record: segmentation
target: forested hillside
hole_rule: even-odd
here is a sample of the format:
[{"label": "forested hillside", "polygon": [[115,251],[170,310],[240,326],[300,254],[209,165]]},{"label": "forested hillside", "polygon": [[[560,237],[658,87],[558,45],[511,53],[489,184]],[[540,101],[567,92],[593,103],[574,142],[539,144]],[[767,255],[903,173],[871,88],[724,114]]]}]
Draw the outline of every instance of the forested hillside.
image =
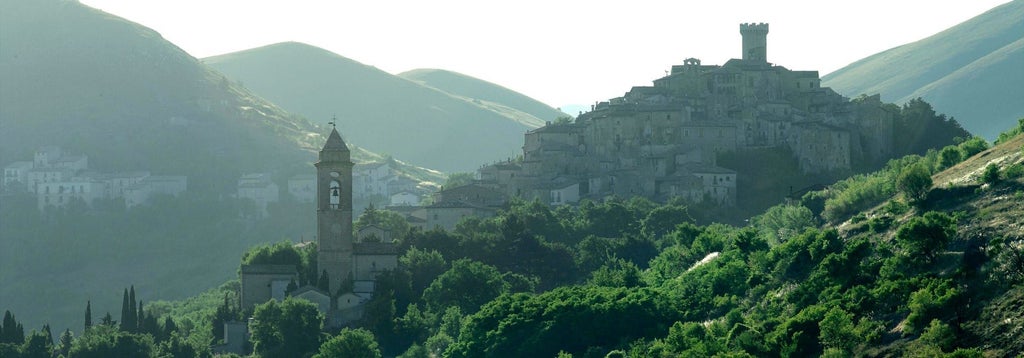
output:
[{"label": "forested hillside", "polygon": [[[639,198],[554,208],[535,202],[516,202],[494,219],[467,219],[451,232],[412,230],[403,235],[400,268],[385,275],[361,323],[314,341],[323,319],[309,302],[295,299],[258,305],[253,313],[259,323],[251,328],[257,357],[334,356],[357,352],[408,357],[527,356],[751,356],[1012,356],[1024,352],[1024,313],[1017,309],[1024,301],[1024,249],[1019,218],[1024,211],[1024,119],[1020,126],[1002,135],[997,146],[977,140],[895,160],[879,172],[851,178],[795,202],[774,206],[743,227],[693,224],[687,208],[674,204],[658,205]],[[231,283],[190,301],[153,303],[148,314],[160,321],[188,322],[172,326],[185,342],[201,355],[214,338],[215,323],[242,315],[233,307]],[[243,262],[313,264],[312,248],[282,244],[258,247],[244,255]],[[172,337],[90,329],[86,342],[117,334],[133,336],[149,352],[166,352]],[[27,350],[30,344],[8,343],[5,352]],[[88,350],[78,338],[69,349]],[[377,212],[373,217],[383,222],[392,214]]]}]

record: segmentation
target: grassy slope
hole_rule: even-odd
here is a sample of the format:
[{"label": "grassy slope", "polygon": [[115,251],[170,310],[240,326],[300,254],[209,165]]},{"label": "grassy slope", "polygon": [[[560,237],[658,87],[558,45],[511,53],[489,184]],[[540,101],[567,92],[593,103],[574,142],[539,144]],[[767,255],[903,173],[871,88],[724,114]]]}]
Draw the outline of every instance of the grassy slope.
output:
[{"label": "grassy slope", "polygon": [[[1002,86],[998,84],[1024,75],[1024,67],[1015,64],[1024,63],[1024,55],[1014,43],[1024,38],[1024,24],[1018,20],[1024,17],[1024,1],[1018,0],[1000,6],[974,18],[930,37],[867,57],[823,77],[824,84],[847,96],[880,93],[885,101],[903,102],[919,96],[934,104],[939,112],[951,114],[973,133],[992,139],[1001,130],[1013,124],[1018,117],[1024,116],[1024,109],[1019,100],[1024,94],[1019,86]],[[972,99],[986,98],[988,106],[981,106]]]},{"label": "grassy slope", "polygon": [[[958,218],[957,233],[940,260],[935,273],[938,277],[953,277],[965,261],[965,250],[969,247],[987,248],[993,238],[1019,238],[1024,231],[1024,223],[1020,219],[1024,212],[1024,178],[1003,181],[994,185],[981,185],[980,175],[988,165],[994,164],[1003,169],[1015,164],[1024,164],[1024,135],[1018,135],[1012,139],[978,154],[954,166],[933,175],[933,189],[922,207],[896,218],[897,223],[906,222],[910,217],[929,210],[945,212]],[[966,295],[972,303],[963,326],[967,342],[996,356],[1024,351],[1024,312],[1018,309],[1024,302],[1021,287],[992,287],[983,282],[991,278],[979,277],[967,280]],[[891,241],[900,225],[894,224],[887,230],[872,235],[868,223],[873,219],[890,215],[885,212],[888,201],[858,216],[869,220],[851,219],[839,225],[840,232],[849,240],[859,236],[876,237]],[[863,353],[871,356],[895,354],[907,348],[908,338],[897,338],[881,346],[870,348]],[[899,316],[888,326],[897,337],[901,332],[904,316]],[[991,266],[993,257],[986,257],[986,261],[977,265]]]},{"label": "grassy slope", "polygon": [[[452,95],[476,101],[483,105],[490,103],[528,113],[532,117],[546,121],[552,121],[566,114],[534,99],[496,84],[455,72],[438,69],[418,69],[400,73],[399,76],[448,93]],[[543,122],[529,122],[524,124],[535,127],[543,125]],[[523,117],[529,120],[533,118]]]},{"label": "grassy slope", "polygon": [[312,46],[291,42],[277,44],[204,59],[204,63],[243,83],[257,93],[291,111],[323,124],[337,115],[339,129],[348,138],[373,151],[390,154],[416,164],[445,171],[469,171],[482,164],[506,157],[520,147],[523,132],[543,122],[521,111],[476,104],[467,99],[450,95]]}]

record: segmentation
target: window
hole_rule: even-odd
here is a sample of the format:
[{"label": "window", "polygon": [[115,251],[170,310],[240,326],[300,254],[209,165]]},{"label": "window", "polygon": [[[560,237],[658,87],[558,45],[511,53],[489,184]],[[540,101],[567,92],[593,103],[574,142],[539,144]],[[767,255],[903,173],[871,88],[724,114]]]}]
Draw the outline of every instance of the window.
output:
[{"label": "window", "polygon": [[341,192],[340,183],[336,180],[332,180],[329,185],[329,203],[331,209],[340,209],[340,200]]}]

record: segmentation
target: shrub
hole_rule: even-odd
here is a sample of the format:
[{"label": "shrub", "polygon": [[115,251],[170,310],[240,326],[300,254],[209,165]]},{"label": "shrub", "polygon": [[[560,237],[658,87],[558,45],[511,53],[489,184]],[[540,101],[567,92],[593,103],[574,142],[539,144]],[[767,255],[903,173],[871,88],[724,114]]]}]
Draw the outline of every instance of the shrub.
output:
[{"label": "shrub", "polygon": [[901,171],[896,180],[896,187],[910,202],[921,202],[927,195],[933,184],[930,173],[922,164],[919,163],[908,167]]},{"label": "shrub", "polygon": [[929,333],[933,320],[940,320],[944,314],[947,314],[953,310],[952,306],[960,292],[951,286],[949,282],[944,280],[933,280],[925,287],[911,294],[908,306],[910,313],[907,318],[905,328],[905,333],[914,334],[924,331]]},{"label": "shrub", "polygon": [[1024,165],[1018,163],[1009,166],[1004,170],[1003,175],[1005,179],[1015,179],[1024,176]]},{"label": "shrub", "polygon": [[997,165],[993,163],[988,165],[985,169],[981,177],[982,182],[988,184],[993,184],[999,182],[1001,178],[1001,174],[1000,169]]},{"label": "shrub", "polygon": [[964,150],[957,146],[950,145],[945,147],[939,152],[938,165],[937,170],[942,170],[953,166],[964,160],[967,156]]}]

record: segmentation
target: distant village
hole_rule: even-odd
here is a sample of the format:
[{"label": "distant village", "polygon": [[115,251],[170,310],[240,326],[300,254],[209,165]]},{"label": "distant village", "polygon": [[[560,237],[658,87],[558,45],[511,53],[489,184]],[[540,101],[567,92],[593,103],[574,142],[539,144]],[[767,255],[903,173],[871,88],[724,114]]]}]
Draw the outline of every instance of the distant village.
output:
[{"label": "distant village", "polygon": [[122,201],[127,209],[146,203],[154,195],[166,195],[177,196],[187,190],[187,176],[176,176],[152,175],[147,171],[104,173],[93,171],[88,168],[88,155],[65,153],[59,146],[45,146],[36,151],[32,161],[17,161],[4,167],[2,186],[3,190],[9,192],[27,192],[36,196],[38,210],[43,211],[49,207],[56,208],[66,207],[74,202],[90,205],[101,199]]},{"label": "distant village", "polygon": [[580,114],[575,120],[559,121],[525,133],[522,159],[495,163],[479,168],[480,184],[511,196],[534,198],[553,204],[574,204],[585,198],[598,200],[611,195],[623,197],[642,196],[662,202],[677,196],[694,203],[710,201],[719,206],[736,205],[737,168],[722,168],[717,163],[717,154],[747,149],[789,147],[804,173],[847,172],[855,162],[872,162],[887,158],[892,155],[894,114],[887,111],[877,95],[852,101],[827,88],[821,88],[818,71],[795,71],[767,62],[767,23],[740,24],[742,39],[742,59],[731,59],[723,65],[703,65],[699,59],[690,58],[672,67],[667,76],[654,80],[652,86],[634,87],[623,96],[594,104],[589,112]]}]

